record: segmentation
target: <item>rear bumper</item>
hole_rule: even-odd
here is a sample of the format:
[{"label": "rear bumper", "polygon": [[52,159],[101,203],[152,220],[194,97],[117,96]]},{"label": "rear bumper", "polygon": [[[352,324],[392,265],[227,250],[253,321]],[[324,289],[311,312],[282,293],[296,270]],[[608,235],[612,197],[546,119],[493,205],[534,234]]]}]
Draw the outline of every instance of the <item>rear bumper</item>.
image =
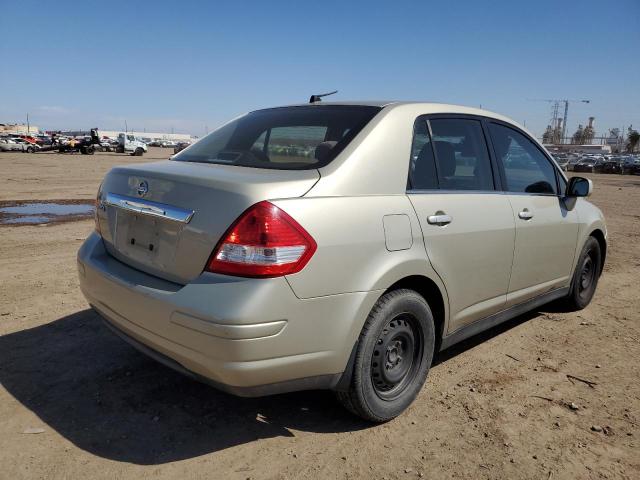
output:
[{"label": "rear bumper", "polygon": [[110,256],[105,250],[100,237],[94,233],[85,242],[77,255],[81,290],[88,301],[120,336],[145,353],[179,371],[206,381],[223,390],[243,396],[257,396],[296,390],[335,387],[345,369],[354,344],[366,317],[380,293],[376,292],[362,292],[305,299],[297,299],[284,277],[269,279],[245,279],[204,273],[187,285],[174,284],[131,268]]}]

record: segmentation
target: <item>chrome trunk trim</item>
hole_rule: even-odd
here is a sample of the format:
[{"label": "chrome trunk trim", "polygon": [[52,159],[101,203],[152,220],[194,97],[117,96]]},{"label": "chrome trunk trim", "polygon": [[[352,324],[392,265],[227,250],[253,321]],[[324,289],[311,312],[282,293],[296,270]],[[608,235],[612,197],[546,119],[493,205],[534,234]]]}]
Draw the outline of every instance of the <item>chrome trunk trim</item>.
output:
[{"label": "chrome trunk trim", "polygon": [[194,214],[193,210],[184,209],[170,205],[116,194],[108,192],[105,196],[101,203],[115,207],[124,210],[144,215],[157,217],[172,221],[188,224]]}]

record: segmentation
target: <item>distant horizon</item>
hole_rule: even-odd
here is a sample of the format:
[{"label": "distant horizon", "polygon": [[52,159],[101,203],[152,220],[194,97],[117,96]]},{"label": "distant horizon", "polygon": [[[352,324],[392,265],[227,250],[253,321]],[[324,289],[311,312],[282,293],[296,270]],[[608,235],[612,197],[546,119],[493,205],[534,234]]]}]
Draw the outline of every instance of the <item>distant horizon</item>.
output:
[{"label": "distant horizon", "polygon": [[496,0],[488,9],[483,2],[464,0],[448,6],[409,2],[345,3],[327,0],[315,15],[306,5],[284,1],[219,4],[186,0],[179,16],[174,1],[138,1],[134,14],[124,14],[131,6],[122,0],[110,2],[109,11],[120,12],[117,22],[99,21],[104,12],[100,5],[84,5],[80,13],[75,2],[61,1],[41,15],[32,14],[43,10],[39,1],[28,0],[4,6],[0,24],[4,39],[20,39],[20,42],[0,42],[0,50],[12,65],[0,71],[0,91],[5,92],[0,107],[0,122],[30,122],[45,130],[91,129],[124,130],[125,120],[130,129],[191,134],[200,137],[242,113],[260,108],[306,102],[311,94],[340,90],[332,100],[356,100],[366,98],[422,99],[484,108],[510,117],[540,137],[551,120],[551,104],[538,99],[578,99],[570,104],[567,131],[568,136],[594,116],[597,137],[607,136],[610,129],[640,128],[640,60],[640,3],[636,0],[565,0],[543,0],[515,5],[509,0]]},{"label": "distant horizon", "polygon": [[[127,124],[127,128],[102,127],[98,125],[84,128],[54,127],[44,127],[35,123],[30,121],[30,123],[38,127],[40,132],[53,131],[88,131],[92,128],[97,128],[101,131],[113,131],[124,132],[126,131],[139,133],[160,134],[166,135],[170,134],[187,135],[200,138],[213,131],[223,125],[228,120],[224,120],[221,124],[211,128],[203,127],[207,129],[199,133],[195,133],[191,131],[183,130],[169,129],[165,131],[158,129],[150,130],[145,127],[139,128],[133,127]],[[596,116],[595,120],[596,138],[608,137],[611,130],[615,128],[619,129],[621,134],[626,137],[627,129],[631,127],[636,130],[640,129],[640,125],[633,127],[632,124],[621,126],[608,128],[604,131],[598,129]],[[585,126],[588,122],[588,116],[585,121],[577,123],[573,130],[568,129],[567,136],[571,136],[580,125]],[[12,124],[27,125],[26,122],[7,122],[0,118],[0,124]],[[482,105],[475,106],[469,105],[465,106],[491,111]],[[526,120],[518,122],[526,128],[532,130],[527,126]],[[537,138],[542,137],[543,132],[533,132]],[[273,105],[273,107],[285,106],[287,105]],[[424,102],[427,103],[441,103],[439,102]],[[400,102],[407,100],[393,100]],[[359,101],[357,100],[343,100],[346,101]]]}]

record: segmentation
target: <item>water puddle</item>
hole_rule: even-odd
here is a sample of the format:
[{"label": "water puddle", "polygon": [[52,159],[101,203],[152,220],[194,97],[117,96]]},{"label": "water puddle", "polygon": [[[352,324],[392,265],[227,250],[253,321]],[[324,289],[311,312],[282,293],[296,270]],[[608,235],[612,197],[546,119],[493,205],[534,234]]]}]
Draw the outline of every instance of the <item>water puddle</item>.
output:
[{"label": "water puddle", "polygon": [[17,216],[15,217],[9,217],[0,219],[0,224],[34,224],[47,223],[51,220],[49,217],[39,216],[25,216],[21,217]]},{"label": "water puddle", "polygon": [[50,201],[4,201],[0,202],[0,225],[34,225],[63,222],[86,219],[92,217],[94,213],[95,207],[93,202],[85,200],[54,200]]}]

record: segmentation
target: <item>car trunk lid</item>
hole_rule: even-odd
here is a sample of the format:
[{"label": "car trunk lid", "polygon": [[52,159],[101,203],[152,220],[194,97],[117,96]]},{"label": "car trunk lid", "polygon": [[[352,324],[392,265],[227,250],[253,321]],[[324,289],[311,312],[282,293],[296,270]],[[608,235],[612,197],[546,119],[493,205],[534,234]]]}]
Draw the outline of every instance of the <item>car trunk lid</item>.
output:
[{"label": "car trunk lid", "polygon": [[187,283],[201,274],[212,251],[222,235],[242,212],[252,205],[262,200],[301,197],[316,183],[320,176],[318,170],[277,170],[188,162],[163,161],[115,168],[106,176],[102,185],[97,213],[99,226],[107,251],[122,262],[150,274],[178,283]]}]

